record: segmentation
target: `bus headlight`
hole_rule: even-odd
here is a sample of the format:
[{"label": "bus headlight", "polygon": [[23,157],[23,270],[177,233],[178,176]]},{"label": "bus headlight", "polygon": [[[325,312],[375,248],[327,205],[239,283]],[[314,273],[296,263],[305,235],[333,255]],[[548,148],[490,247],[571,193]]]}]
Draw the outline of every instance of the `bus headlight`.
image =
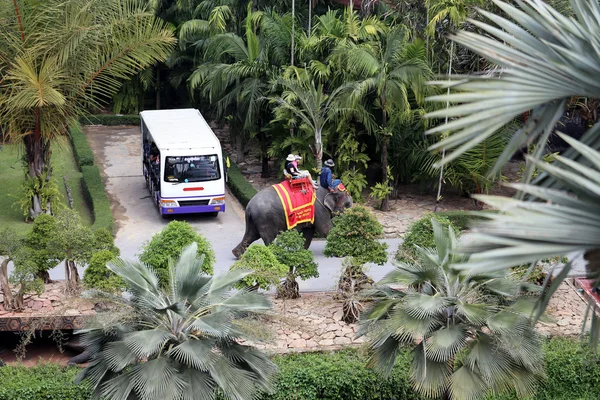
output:
[{"label": "bus headlight", "polygon": [[164,207],[172,208],[175,207],[179,207],[178,203],[176,201],[172,200],[161,200],[161,206]]},{"label": "bus headlight", "polygon": [[210,200],[209,205],[225,204],[225,198],[224,196],[222,197],[217,197]]}]

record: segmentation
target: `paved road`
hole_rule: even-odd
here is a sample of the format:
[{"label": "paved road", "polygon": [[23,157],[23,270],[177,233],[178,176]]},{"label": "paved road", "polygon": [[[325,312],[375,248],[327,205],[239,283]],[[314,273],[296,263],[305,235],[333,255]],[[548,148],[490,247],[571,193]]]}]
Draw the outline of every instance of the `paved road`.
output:
[{"label": "paved road", "polygon": [[[169,221],[161,217],[150,199],[142,174],[141,157],[141,142],[139,127],[110,127],[90,126],[85,128],[85,132],[96,157],[96,162],[101,169],[107,190],[113,205],[113,214],[117,223],[116,244],[121,250],[122,258],[135,259],[140,250],[141,245],[166,226]],[[215,273],[226,271],[235,260],[230,251],[241,241],[244,230],[243,208],[228,191],[226,198],[226,213],[220,213],[217,218],[202,215],[194,216],[178,216],[174,218],[189,222],[200,233],[209,239],[216,253]],[[315,241],[311,247],[319,265],[320,277],[300,283],[300,289],[307,291],[316,291],[329,290],[334,287],[341,270],[341,259],[326,258],[323,254],[324,241]],[[369,273],[377,280],[393,267],[389,263],[383,266],[372,266]],[[400,239],[388,239],[390,254],[396,250]]]}]

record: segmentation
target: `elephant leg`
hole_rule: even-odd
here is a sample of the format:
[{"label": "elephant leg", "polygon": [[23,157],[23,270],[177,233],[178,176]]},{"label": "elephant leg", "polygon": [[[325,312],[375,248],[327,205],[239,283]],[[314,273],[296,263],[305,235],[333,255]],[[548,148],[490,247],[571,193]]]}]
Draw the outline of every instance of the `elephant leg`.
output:
[{"label": "elephant leg", "polygon": [[246,214],[246,227],[244,235],[241,242],[232,250],[233,255],[238,259],[243,255],[249,245],[260,238],[260,236],[255,227],[251,217],[247,212]]},{"label": "elephant leg", "polygon": [[305,239],[305,246],[304,244],[305,249],[308,249],[309,248],[313,238],[314,237],[315,229],[314,227],[309,227],[311,228],[306,228],[302,230],[302,233]]}]

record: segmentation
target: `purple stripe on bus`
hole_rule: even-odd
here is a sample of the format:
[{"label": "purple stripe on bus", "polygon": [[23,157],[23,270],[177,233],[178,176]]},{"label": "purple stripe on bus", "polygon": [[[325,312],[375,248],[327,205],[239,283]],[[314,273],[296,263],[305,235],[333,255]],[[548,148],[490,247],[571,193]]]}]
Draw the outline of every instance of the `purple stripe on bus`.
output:
[{"label": "purple stripe on bus", "polygon": [[[196,206],[174,207],[161,207],[161,213],[169,215],[170,214],[181,214],[196,213],[219,212],[217,211],[224,212],[225,210],[225,205],[223,204],[221,205],[208,205]],[[167,210],[173,210],[170,212]]]},{"label": "purple stripe on bus", "polygon": [[225,194],[214,194],[216,195],[200,196],[186,196],[168,197],[161,197],[161,199],[171,199],[198,198],[209,198],[216,197],[225,196]]}]

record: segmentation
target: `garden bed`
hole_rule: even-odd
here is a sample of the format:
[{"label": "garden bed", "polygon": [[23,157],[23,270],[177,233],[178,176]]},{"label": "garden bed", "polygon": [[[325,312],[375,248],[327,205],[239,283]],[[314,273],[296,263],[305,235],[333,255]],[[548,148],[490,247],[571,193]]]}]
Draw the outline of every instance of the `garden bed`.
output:
[{"label": "garden bed", "polygon": [[24,310],[16,312],[4,310],[2,291],[0,291],[0,331],[10,331],[53,330],[57,329],[62,330],[83,329],[86,318],[95,314],[93,303],[78,296],[65,295],[64,281],[54,281],[56,282],[45,284],[45,291],[39,295],[25,295],[24,300]]}]

